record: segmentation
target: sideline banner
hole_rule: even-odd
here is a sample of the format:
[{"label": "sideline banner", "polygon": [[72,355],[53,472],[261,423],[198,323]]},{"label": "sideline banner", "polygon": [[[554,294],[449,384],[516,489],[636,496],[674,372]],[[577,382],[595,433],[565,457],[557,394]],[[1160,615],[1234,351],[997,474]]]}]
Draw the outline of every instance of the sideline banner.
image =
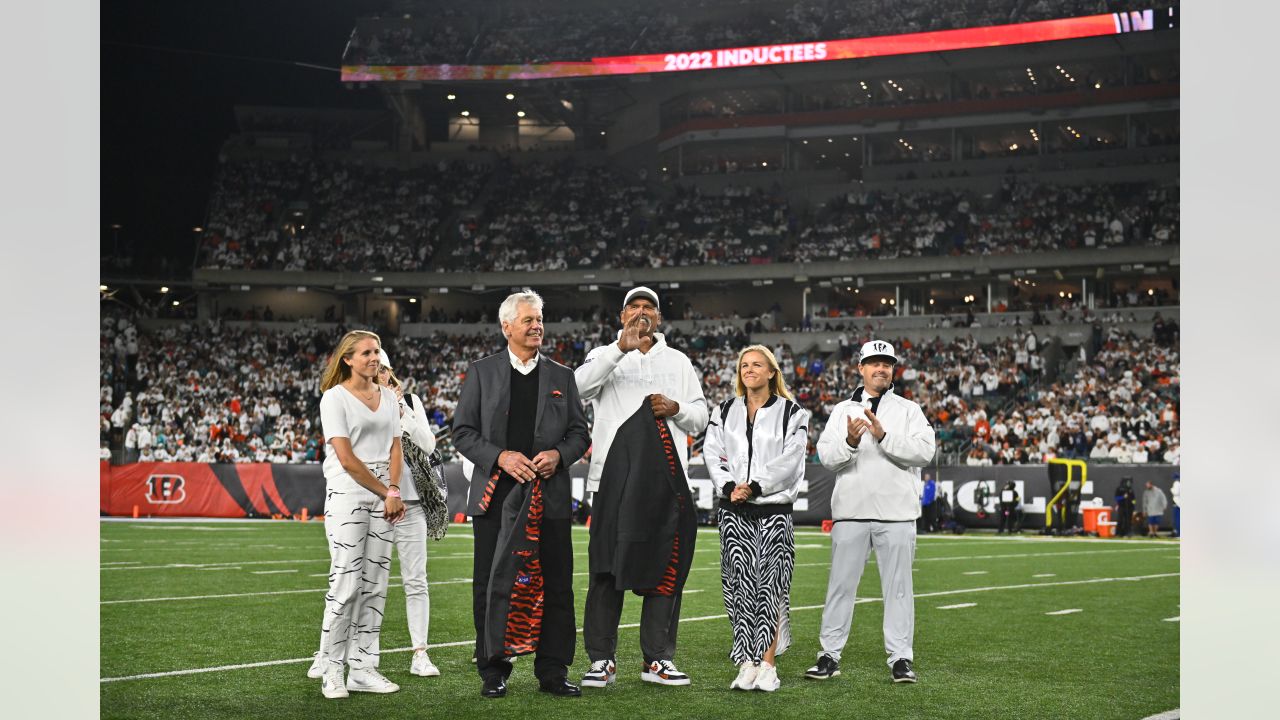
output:
[{"label": "sideline banner", "polygon": [[[227,464],[179,463],[141,463],[118,466],[101,463],[101,510],[104,515],[131,516],[136,505],[139,516],[244,518],[300,515],[304,508],[311,517],[322,516],[326,488],[320,464],[273,465],[265,463]],[[1011,481],[1022,499],[1024,529],[1042,529],[1051,487],[1047,465],[1002,465],[985,467],[945,466],[923,470],[938,480],[938,494],[949,497],[956,520],[966,527],[997,527],[996,505],[999,492]],[[1148,479],[1171,500],[1162,527],[1172,527],[1172,473],[1178,468],[1167,465],[1089,465],[1087,481],[1081,493],[1082,508],[1091,505],[1095,497],[1108,507],[1122,478],[1131,476],[1139,504]],[[835,476],[820,464],[808,464],[793,514],[796,524],[817,525],[830,517],[830,500]],[[465,513],[469,486],[457,461],[445,466],[450,517]],[[689,480],[699,510],[713,513],[717,499],[704,465],[696,459],[690,465]],[[579,462],[570,468],[573,498],[581,501],[588,466]]]}]

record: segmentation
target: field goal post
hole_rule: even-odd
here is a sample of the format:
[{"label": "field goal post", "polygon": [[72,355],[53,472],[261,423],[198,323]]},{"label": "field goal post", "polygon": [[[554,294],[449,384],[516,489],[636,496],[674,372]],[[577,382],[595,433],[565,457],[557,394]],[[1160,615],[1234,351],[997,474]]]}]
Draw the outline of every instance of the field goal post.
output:
[{"label": "field goal post", "polygon": [[1052,530],[1054,509],[1059,501],[1068,493],[1075,479],[1077,469],[1079,473],[1079,488],[1082,493],[1087,477],[1087,465],[1085,461],[1076,459],[1054,458],[1048,461],[1047,467],[1051,489],[1054,481],[1055,467],[1063,467],[1066,473],[1066,480],[1056,494],[1051,498],[1046,507],[1045,514],[1045,532]]}]

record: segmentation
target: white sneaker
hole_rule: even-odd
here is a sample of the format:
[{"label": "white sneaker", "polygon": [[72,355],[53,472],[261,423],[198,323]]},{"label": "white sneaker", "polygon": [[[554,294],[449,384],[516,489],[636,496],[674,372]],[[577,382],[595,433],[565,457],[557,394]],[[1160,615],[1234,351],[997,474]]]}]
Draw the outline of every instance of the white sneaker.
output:
[{"label": "white sneaker", "polygon": [[615,681],[616,677],[616,665],[613,660],[599,660],[591,663],[590,667],[581,680],[580,685],[584,687],[597,687],[602,688]]},{"label": "white sneaker", "polygon": [[780,680],[778,676],[776,666],[766,662],[762,662],[755,677],[754,689],[772,693],[780,688]]},{"label": "white sneaker", "polygon": [[739,672],[737,676],[730,686],[731,689],[742,690],[750,690],[754,688],[758,672],[761,667],[749,661],[744,661],[740,666]]},{"label": "white sneaker", "polygon": [[426,677],[440,676],[440,671],[431,661],[425,649],[419,649],[414,652],[412,659],[410,671],[414,675]]},{"label": "white sneaker", "polygon": [[324,669],[322,676],[321,690],[324,697],[331,699],[339,699],[349,697],[349,693],[344,683],[343,676],[343,666],[340,664],[330,664],[331,666]]},{"label": "white sneaker", "polygon": [[690,677],[679,671],[671,660],[656,660],[646,665],[642,672],[641,679],[646,682],[675,686],[691,685]]},{"label": "white sneaker", "polygon": [[307,672],[307,677],[313,679],[318,679],[323,677],[327,660],[322,658],[318,651],[314,655],[313,662]]},{"label": "white sneaker", "polygon": [[398,685],[392,682],[374,668],[353,669],[348,674],[346,689],[353,692],[388,693],[394,693],[400,689]]}]

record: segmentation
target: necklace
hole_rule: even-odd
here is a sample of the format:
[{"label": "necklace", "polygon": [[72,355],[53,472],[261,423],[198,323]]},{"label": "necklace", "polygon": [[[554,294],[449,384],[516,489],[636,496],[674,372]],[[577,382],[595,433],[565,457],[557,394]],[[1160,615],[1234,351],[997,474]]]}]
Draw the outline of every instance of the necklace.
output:
[{"label": "necklace", "polygon": [[371,400],[378,394],[379,390],[378,386],[375,385],[372,392],[366,396],[367,395],[363,395],[352,388],[349,388],[356,396],[367,402]]}]

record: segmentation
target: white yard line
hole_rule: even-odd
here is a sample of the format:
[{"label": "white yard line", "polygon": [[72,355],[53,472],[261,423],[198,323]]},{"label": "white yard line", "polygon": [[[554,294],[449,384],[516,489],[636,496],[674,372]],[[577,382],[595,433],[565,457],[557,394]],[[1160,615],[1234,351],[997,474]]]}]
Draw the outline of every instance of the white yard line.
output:
[{"label": "white yard line", "polygon": [[968,576],[979,575],[983,575],[988,574],[988,571],[982,570],[977,571],[966,571],[961,574]]},{"label": "white yard line", "polygon": [[1143,720],[1180,720],[1180,709],[1174,709],[1143,718]]},{"label": "white yard line", "polygon": [[1180,616],[1173,616],[1175,617],[1165,618],[1164,621],[1167,622],[1180,622]]},{"label": "white yard line", "polygon": [[972,607],[976,607],[977,603],[961,603],[952,605],[938,606],[936,609],[942,610],[959,609]]},{"label": "white yard line", "polygon": [[328,558],[315,558],[311,559],[296,559],[227,562],[205,563],[173,563],[161,565],[141,565],[126,567],[100,567],[101,571],[118,570],[144,570],[167,569],[196,569],[235,565],[264,565],[279,564],[328,563],[332,561]]},{"label": "white yard line", "polygon": [[294,573],[299,572],[295,569],[286,569],[282,570],[275,570],[253,571],[249,571],[253,574],[263,575],[272,574]]},{"label": "white yard line", "polygon": [[[1113,582],[1138,582],[1144,580],[1177,577],[1180,573],[1165,573],[1156,575],[1098,578],[1086,580],[973,588],[918,594],[916,598],[931,597],[980,592]],[[100,683],[115,682],[208,673],[280,665],[310,663],[313,659],[312,655],[300,658],[294,658],[242,664],[180,670],[107,678],[100,678]],[[429,649],[448,647],[462,647],[474,645],[474,639],[428,645]],[[725,614],[680,619],[681,623],[725,619]],[[793,607],[791,611],[800,611],[822,609],[822,605]],[[383,653],[407,652],[413,648],[405,647],[392,649],[382,649]],[[880,602],[882,598],[858,598],[855,603]],[[638,623],[620,625],[618,629],[632,629],[640,627]],[[277,594],[292,592],[315,592],[311,591],[283,591]]]},{"label": "white yard line", "polygon": [[1039,578],[1056,577],[1056,573],[1042,573],[1040,574],[1036,574],[1031,577]]},{"label": "white yard line", "polygon": [[[314,592],[324,592],[327,588],[277,591],[264,591],[224,594],[125,599],[101,601],[100,604],[117,604],[236,598]],[[988,559],[1067,556],[1090,554],[1124,552],[1141,552],[1168,548],[1135,548],[1124,550],[1071,551],[1061,552],[931,558],[917,558],[916,562]],[[300,561],[254,561],[243,563],[218,563],[203,565],[176,564],[160,566],[122,567],[100,568],[104,570],[153,569],[167,568],[206,569],[239,567],[243,565],[296,562],[323,562],[319,560]],[[456,580],[430,581],[430,586],[470,583],[470,578]],[[714,563],[691,568],[691,571],[719,571],[721,565]],[[829,562],[797,563],[794,567],[829,567]],[[327,573],[316,573],[311,577],[327,577]],[[580,572],[574,576],[584,576],[590,573]]]},{"label": "white yard line", "polygon": [[1083,609],[1077,608],[1070,609],[1066,609],[1055,611],[1047,612],[1043,614],[1053,616],[1067,615],[1083,612]]}]

